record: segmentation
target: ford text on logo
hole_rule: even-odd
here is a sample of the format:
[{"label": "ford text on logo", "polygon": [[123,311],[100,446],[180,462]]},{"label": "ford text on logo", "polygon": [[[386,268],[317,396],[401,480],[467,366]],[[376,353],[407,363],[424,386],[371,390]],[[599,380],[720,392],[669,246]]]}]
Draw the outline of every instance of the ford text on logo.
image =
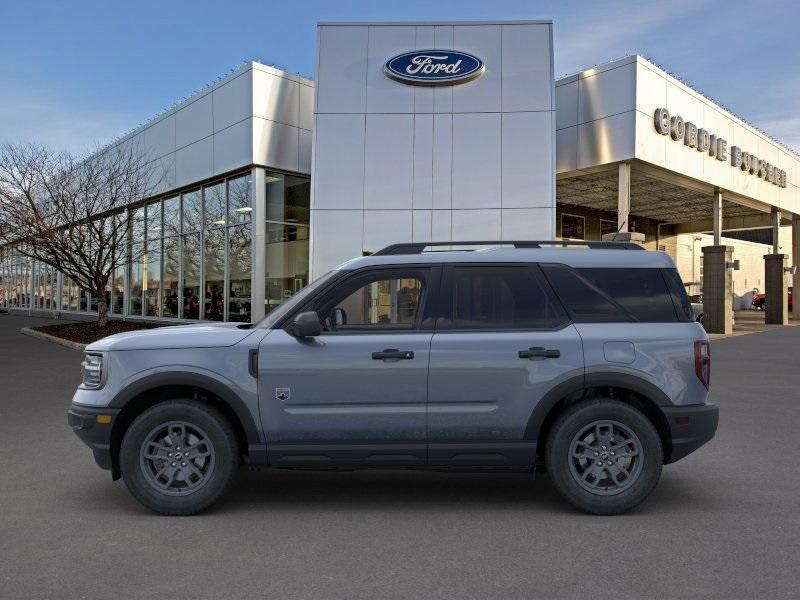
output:
[{"label": "ford text on logo", "polygon": [[485,70],[485,66],[479,58],[467,53],[450,50],[421,50],[406,52],[393,57],[385,63],[384,72],[389,77],[405,84],[434,86],[441,85],[452,85],[467,82],[481,76]]}]

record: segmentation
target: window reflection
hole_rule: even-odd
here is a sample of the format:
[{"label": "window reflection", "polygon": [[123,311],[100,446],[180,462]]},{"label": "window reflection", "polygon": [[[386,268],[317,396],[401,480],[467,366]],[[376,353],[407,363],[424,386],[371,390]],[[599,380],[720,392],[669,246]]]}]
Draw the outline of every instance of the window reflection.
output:
[{"label": "window reflection", "polygon": [[147,251],[143,257],[145,288],[145,312],[146,316],[156,317],[160,316],[161,251],[160,240],[156,240],[147,242]]},{"label": "window reflection", "polygon": [[176,196],[174,197],[165,199],[163,203],[163,235],[168,236],[178,235],[180,232],[180,198]]},{"label": "window reflection", "polygon": [[251,247],[251,234],[250,227],[246,225],[229,228],[229,231],[229,294],[228,321],[250,322],[251,318],[251,282],[252,270]]},{"label": "window reflection", "polygon": [[132,246],[132,260],[130,265],[129,288],[129,309],[128,314],[134,316],[142,316],[142,291],[143,293],[142,267],[143,243],[134,243]]},{"label": "window reflection", "polygon": [[204,307],[204,319],[208,320],[221,321],[224,317],[224,292],[225,244],[225,229],[214,229],[206,231],[205,238],[205,259],[204,266],[205,272]]},{"label": "window reflection", "polygon": [[226,225],[226,206],[225,185],[224,181],[210,186],[204,187],[203,191],[205,211],[205,227],[218,227]]},{"label": "window reflection", "polygon": [[201,193],[199,189],[193,191],[187,192],[182,195],[182,229],[183,233],[199,231],[201,227],[202,217],[202,212]]},{"label": "window reflection", "polygon": [[267,172],[266,183],[267,223],[266,261],[267,265],[265,288],[265,313],[268,313],[306,285],[308,280],[310,182],[308,178]]},{"label": "window reflection", "polygon": [[162,276],[163,296],[163,316],[177,318],[179,315],[179,237],[169,237],[164,239],[163,244],[163,272]]},{"label": "window reflection", "polygon": [[181,316],[186,319],[199,319],[200,291],[200,233],[185,235],[182,237],[183,245],[183,280],[182,284],[183,300],[183,312]]},{"label": "window reflection", "polygon": [[228,221],[230,225],[245,223],[250,223],[252,216],[250,181],[250,175],[246,175],[228,181],[228,200],[229,204],[228,215]]}]

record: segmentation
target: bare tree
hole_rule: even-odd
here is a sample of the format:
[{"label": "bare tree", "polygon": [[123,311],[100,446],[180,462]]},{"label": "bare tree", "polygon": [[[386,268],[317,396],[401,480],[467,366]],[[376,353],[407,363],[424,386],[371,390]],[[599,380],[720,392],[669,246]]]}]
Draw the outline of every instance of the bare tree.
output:
[{"label": "bare tree", "polygon": [[12,244],[18,253],[53,266],[98,299],[98,324],[107,325],[109,307],[106,295],[106,288],[115,270],[131,260],[139,260],[132,252],[141,252],[141,244],[131,246],[129,242],[132,225],[124,208],[155,194],[164,176],[138,147],[130,143],[122,143],[113,147],[100,150],[86,159],[78,159],[69,153],[53,151],[40,145],[5,145],[0,148],[0,245]]}]

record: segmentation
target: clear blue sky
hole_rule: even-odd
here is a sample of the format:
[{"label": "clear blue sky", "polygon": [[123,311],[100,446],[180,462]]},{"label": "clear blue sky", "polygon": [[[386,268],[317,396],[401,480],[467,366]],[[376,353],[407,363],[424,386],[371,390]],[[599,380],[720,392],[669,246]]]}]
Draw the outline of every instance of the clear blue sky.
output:
[{"label": "clear blue sky", "polygon": [[432,0],[378,1],[356,0],[168,1],[139,0],[135,2],[30,0],[3,2],[0,11],[0,141],[36,141],[79,152],[129,130],[247,59],[256,59],[313,77],[316,21],[323,20],[461,20],[550,18],[554,20],[556,77],[635,52],[646,55],[763,130],[800,152],[800,3],[788,0],[771,2],[683,0],[665,2],[617,1]]}]

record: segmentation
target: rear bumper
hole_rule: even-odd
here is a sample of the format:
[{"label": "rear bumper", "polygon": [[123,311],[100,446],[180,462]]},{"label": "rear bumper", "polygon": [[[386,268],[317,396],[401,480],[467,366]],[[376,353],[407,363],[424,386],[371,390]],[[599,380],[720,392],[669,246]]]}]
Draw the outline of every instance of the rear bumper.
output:
[{"label": "rear bumper", "polygon": [[113,424],[120,411],[116,409],[87,407],[73,404],[67,412],[68,423],[75,433],[92,450],[96,464],[105,470],[110,470],[112,466],[110,447],[111,435]]},{"label": "rear bumper", "polygon": [[710,403],[701,405],[674,407],[662,407],[668,422],[671,438],[671,451],[665,463],[673,463],[688,455],[713,438],[718,427],[719,410],[716,405]]}]

